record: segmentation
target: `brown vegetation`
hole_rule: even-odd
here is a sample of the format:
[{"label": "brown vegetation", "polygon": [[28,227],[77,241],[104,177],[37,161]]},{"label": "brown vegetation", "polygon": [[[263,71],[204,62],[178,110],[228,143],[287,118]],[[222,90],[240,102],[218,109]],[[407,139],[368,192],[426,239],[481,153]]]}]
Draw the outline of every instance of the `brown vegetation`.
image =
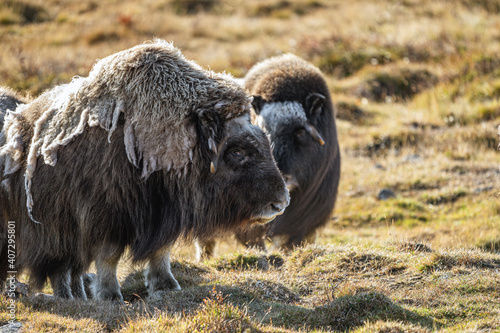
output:
[{"label": "brown vegetation", "polygon": [[[186,1],[167,0],[121,1],[22,0],[0,3],[0,84],[9,86],[22,94],[36,96],[53,85],[69,82],[74,75],[86,75],[95,60],[155,37],[171,40],[188,57],[215,71],[228,71],[241,78],[257,61],[286,52],[295,53],[324,70],[337,110],[337,123],[343,159],[338,201],[331,221],[322,231],[317,245],[297,248],[288,253],[259,253],[243,250],[232,238],[218,245],[214,259],[196,264],[191,245],[180,244],[174,248],[172,269],[183,290],[148,299],[141,275],[142,267],[132,267],[125,257],[119,270],[126,307],[104,302],[55,301],[30,296],[17,301],[17,316],[25,331],[47,331],[200,332],[219,331],[280,332],[333,331],[372,332],[494,332],[500,328],[500,251],[500,178],[497,128],[500,123],[500,7],[497,0],[328,1],[324,0]],[[381,202],[375,198],[382,187],[393,190],[397,197]],[[6,324],[8,299],[0,296],[0,324]]]}]

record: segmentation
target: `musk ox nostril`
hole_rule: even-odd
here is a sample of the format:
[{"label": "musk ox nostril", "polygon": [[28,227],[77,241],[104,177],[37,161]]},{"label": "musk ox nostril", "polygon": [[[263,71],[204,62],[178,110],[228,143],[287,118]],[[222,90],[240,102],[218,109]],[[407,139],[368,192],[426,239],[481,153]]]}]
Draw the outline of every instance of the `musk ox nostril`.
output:
[{"label": "musk ox nostril", "polygon": [[277,201],[270,204],[271,209],[276,212],[278,213],[282,213],[288,205],[289,203],[288,195],[287,198],[283,201]]},{"label": "musk ox nostril", "polygon": [[283,209],[283,204],[279,202],[274,202],[276,203],[271,203],[271,207],[274,211],[279,212]]}]

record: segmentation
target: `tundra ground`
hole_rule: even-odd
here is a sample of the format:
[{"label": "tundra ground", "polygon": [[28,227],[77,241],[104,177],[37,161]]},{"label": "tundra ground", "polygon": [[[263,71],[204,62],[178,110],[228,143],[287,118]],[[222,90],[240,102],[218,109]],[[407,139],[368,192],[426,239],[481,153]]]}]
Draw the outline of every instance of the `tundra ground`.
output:
[{"label": "tundra ground", "polygon": [[[22,331],[225,332],[315,332],[338,331],[369,332],[500,332],[500,178],[497,128],[500,123],[500,4],[495,0],[412,0],[396,1],[355,0],[349,1],[303,0],[240,1],[212,0],[196,1],[162,0],[132,1],[10,0],[0,3],[0,83],[34,97],[52,85],[69,82],[74,75],[87,75],[95,60],[155,37],[171,40],[188,57],[216,71],[228,71],[241,78],[257,61],[285,52],[293,52],[318,66],[326,75],[334,98],[342,157],[342,172],[338,201],[330,223],[321,231],[316,245],[302,246],[288,253],[272,250],[267,253],[246,251],[231,238],[219,242],[214,259],[196,263],[190,242],[180,242],[173,250],[173,272],[184,289],[148,298],[141,274],[143,267],[132,266],[125,257],[119,269],[126,305],[103,302],[62,301],[30,296],[16,300],[16,315]],[[0,296],[0,325],[8,323],[8,297]],[[381,189],[391,190],[395,196],[384,201],[376,198]]]}]

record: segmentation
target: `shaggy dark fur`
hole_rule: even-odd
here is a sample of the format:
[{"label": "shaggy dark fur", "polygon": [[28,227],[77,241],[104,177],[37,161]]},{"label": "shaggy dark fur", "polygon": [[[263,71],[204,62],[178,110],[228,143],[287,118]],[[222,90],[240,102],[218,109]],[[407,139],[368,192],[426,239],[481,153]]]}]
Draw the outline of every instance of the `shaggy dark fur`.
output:
[{"label": "shaggy dark fur", "polygon": [[[44,163],[42,156],[38,158],[32,179],[31,192],[33,199],[32,220],[26,207],[27,197],[23,169],[4,176],[0,200],[2,205],[0,233],[5,231],[8,220],[16,221],[17,256],[16,263],[18,271],[29,270],[31,284],[39,289],[49,277],[56,297],[85,297],[81,275],[95,259],[97,268],[97,284],[94,288],[98,299],[122,299],[116,276],[116,265],[125,248],[129,247],[134,262],[149,260],[147,279],[150,293],[179,286],[170,272],[169,248],[178,238],[192,236],[202,238],[223,230],[233,230],[243,225],[267,221],[283,211],[289,200],[288,192],[273,159],[268,140],[262,130],[250,124],[248,111],[238,118],[226,119],[213,109],[206,109],[207,102],[203,100],[205,107],[201,110],[192,107],[185,121],[195,129],[191,161],[185,175],[173,171],[161,170],[153,172],[146,178],[141,176],[141,169],[135,166],[128,157],[124,143],[127,112],[120,113],[111,139],[107,130],[98,126],[88,127],[70,142],[57,148],[57,163],[53,166]],[[36,123],[51,104],[54,92],[48,92],[29,104],[17,117],[19,130],[25,146],[21,160],[24,166]],[[4,238],[1,242],[0,272],[5,272],[5,253],[6,243]],[[210,167],[216,160],[216,170]],[[203,104],[193,100],[192,105]]]},{"label": "shaggy dark fur", "polygon": [[[321,72],[311,64],[296,56],[289,54],[283,56],[272,58],[254,66],[245,77],[245,87],[249,93],[255,96],[253,104],[257,116],[256,121],[271,136],[271,140],[275,146],[273,153],[278,166],[291,189],[291,203],[282,215],[277,217],[270,225],[267,235],[279,246],[286,247],[297,245],[307,239],[314,239],[316,230],[328,222],[336,200],[340,176],[340,155],[333,106],[329,90]],[[294,110],[284,110],[287,105]]]},{"label": "shaggy dark fur", "polygon": [[[313,242],[316,237],[316,231],[328,222],[336,201],[340,176],[340,155],[333,106],[328,87],[322,74],[316,67],[302,59],[290,54],[266,60],[254,66],[245,77],[245,88],[254,98],[252,105],[255,112],[252,120],[268,133],[274,146],[273,154],[278,166],[286,181],[290,191],[291,201],[284,213],[268,224],[240,230],[236,235],[237,240],[250,247],[265,248],[264,240],[268,236],[277,247],[290,248],[305,242]],[[209,256],[213,253],[214,243],[212,239],[201,244],[197,244],[198,258],[204,255]]]}]

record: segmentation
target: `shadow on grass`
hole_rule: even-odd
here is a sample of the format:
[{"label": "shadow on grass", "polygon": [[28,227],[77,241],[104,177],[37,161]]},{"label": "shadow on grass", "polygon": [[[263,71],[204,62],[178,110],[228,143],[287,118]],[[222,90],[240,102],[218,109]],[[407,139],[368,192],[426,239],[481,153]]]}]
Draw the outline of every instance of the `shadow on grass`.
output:
[{"label": "shadow on grass", "polygon": [[[29,314],[26,319],[20,316],[21,321],[30,320],[39,316],[47,319],[46,325],[59,326],[62,330],[69,327],[67,321],[54,318],[60,316],[77,321],[84,319],[90,319],[103,326],[105,331],[110,331],[118,329],[130,321],[141,316],[152,317],[156,311],[166,311],[170,314],[177,314],[188,313],[197,309],[210,294],[211,286],[204,285],[209,282],[203,275],[211,269],[192,264],[188,262],[173,262],[172,267],[172,272],[184,290],[178,291],[167,291],[153,297],[148,297],[143,270],[138,270],[131,273],[121,281],[121,289],[125,304],[112,301],[98,301],[90,299],[88,301],[56,299],[51,297],[44,297],[36,296],[24,297],[18,300],[19,313],[25,312]],[[1,301],[0,309],[5,302]]]},{"label": "shadow on grass", "polygon": [[287,329],[317,329],[339,331],[348,331],[372,321],[394,321],[416,325],[430,329],[436,329],[439,325],[431,317],[421,316],[396,304],[385,295],[375,292],[365,292],[340,297],[325,305],[310,309],[282,300],[270,301],[251,288],[240,287],[226,284],[215,285],[203,277],[203,272],[211,269],[180,262],[173,265],[173,273],[178,278],[183,290],[162,293],[158,296],[148,297],[144,284],[143,271],[132,272],[123,282],[122,288],[125,299],[131,299],[124,305],[107,301],[95,301],[63,300],[29,297],[20,300],[21,306],[28,315],[25,320],[41,317],[45,318],[49,314],[66,318],[61,322],[54,321],[51,325],[56,325],[62,329],[72,321],[90,320],[107,331],[119,330],[127,326],[129,322],[142,318],[151,318],[159,312],[172,316],[188,317],[197,316],[216,289],[220,294],[225,306],[234,306],[249,314],[248,320]]},{"label": "shadow on grass", "polygon": [[338,298],[329,304],[311,309],[298,306],[286,305],[277,305],[274,310],[275,316],[270,319],[273,325],[291,329],[305,328],[338,331],[348,331],[361,326],[369,322],[382,321],[394,321],[416,325],[433,330],[439,328],[439,324],[433,318],[419,315],[404,308],[394,303],[386,296],[380,293],[374,292],[364,292],[353,295],[349,295]]}]

